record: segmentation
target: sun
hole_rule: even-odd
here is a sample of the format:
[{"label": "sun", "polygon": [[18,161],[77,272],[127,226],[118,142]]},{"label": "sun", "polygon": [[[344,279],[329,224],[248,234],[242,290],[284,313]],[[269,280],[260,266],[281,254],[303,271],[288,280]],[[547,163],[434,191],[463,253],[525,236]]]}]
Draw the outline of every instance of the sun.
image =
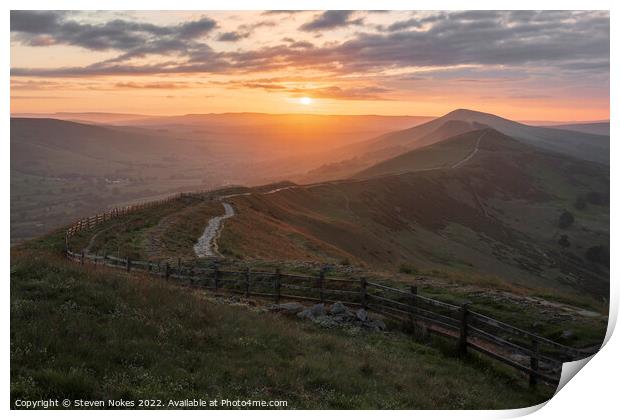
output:
[{"label": "sun", "polygon": [[312,103],[312,99],[309,97],[300,97],[299,100],[300,104],[305,105],[310,105]]}]

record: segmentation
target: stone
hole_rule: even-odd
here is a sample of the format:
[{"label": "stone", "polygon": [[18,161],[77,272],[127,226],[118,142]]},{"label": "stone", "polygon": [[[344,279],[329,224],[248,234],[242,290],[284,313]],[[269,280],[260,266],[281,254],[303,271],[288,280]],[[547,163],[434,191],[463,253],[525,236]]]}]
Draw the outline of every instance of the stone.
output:
[{"label": "stone", "polygon": [[348,310],[348,309],[345,305],[340,302],[336,302],[331,306],[330,310],[330,314],[333,315],[345,314]]},{"label": "stone", "polygon": [[312,309],[305,309],[302,311],[297,313],[296,316],[301,319],[307,319],[314,320],[316,317],[311,310]]},{"label": "stone", "polygon": [[322,303],[318,303],[320,304],[316,304],[310,308],[310,310],[312,313],[314,317],[318,317],[326,315],[325,305]]},{"label": "stone", "polygon": [[365,325],[375,330],[376,331],[385,331],[386,329],[386,324],[381,320],[371,320],[373,321],[368,321]]},{"label": "stone", "polygon": [[339,323],[333,318],[329,316],[320,316],[313,319],[313,322],[324,328],[333,328],[338,327],[342,324]]},{"label": "stone", "polygon": [[269,306],[271,310],[284,313],[288,315],[294,315],[304,310],[305,308],[303,305],[297,302],[286,303]]},{"label": "stone", "polygon": [[360,321],[364,322],[368,320],[368,314],[366,310],[362,308],[356,312],[356,318]]}]

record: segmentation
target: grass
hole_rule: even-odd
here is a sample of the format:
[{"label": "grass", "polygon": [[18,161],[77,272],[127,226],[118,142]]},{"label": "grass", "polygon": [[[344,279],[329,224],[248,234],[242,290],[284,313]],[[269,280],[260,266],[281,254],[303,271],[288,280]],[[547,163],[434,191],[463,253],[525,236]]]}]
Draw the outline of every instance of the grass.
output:
[{"label": "grass", "polygon": [[56,252],[42,251],[36,246],[50,247],[54,241],[47,239],[48,243],[13,250],[11,262],[11,399],[75,398],[92,399],[125,398],[183,399],[188,398],[219,399],[287,399],[289,408],[413,408],[446,409],[515,408],[537,404],[551,397],[553,390],[542,386],[534,390],[528,388],[526,379],[513,371],[475,357],[461,359],[450,356],[450,350],[424,344],[398,333],[386,334],[356,332],[352,330],[322,330],[312,324],[242,307],[218,304],[199,292],[176,287],[163,281],[118,272],[80,267],[63,260]]}]

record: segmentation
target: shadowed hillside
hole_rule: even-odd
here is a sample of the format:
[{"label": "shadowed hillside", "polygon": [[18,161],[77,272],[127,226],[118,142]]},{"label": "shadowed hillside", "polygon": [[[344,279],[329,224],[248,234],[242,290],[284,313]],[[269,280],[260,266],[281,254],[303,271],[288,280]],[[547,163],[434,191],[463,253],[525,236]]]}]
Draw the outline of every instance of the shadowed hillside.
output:
[{"label": "shadowed hillside", "polygon": [[416,149],[442,141],[455,135],[484,127],[490,127],[527,144],[583,159],[609,165],[609,137],[580,132],[551,128],[530,126],[489,114],[471,110],[459,109],[426,123],[407,129],[385,134],[376,138],[340,149],[336,152],[344,158],[339,162],[322,166],[310,172],[298,180],[307,182],[346,178],[364,170],[382,161]]},{"label": "shadowed hillside", "polygon": [[[500,277],[516,283],[549,286],[572,290],[582,290],[603,297],[608,293],[608,262],[592,259],[589,250],[600,246],[608,253],[609,239],[608,206],[603,202],[580,209],[573,207],[576,200],[589,194],[608,195],[609,175],[606,166],[580,161],[532,147],[490,129],[463,135],[435,147],[449,149],[460,144],[470,147],[483,131],[489,132],[480,141],[478,152],[462,166],[431,171],[413,172],[358,181],[343,181],[289,189],[268,195],[255,194],[231,199],[239,215],[228,221],[221,235],[221,248],[233,255],[270,259],[315,260],[337,263],[345,259],[355,264],[395,269],[400,265],[475,273]],[[574,220],[567,226],[561,220],[566,211]],[[457,147],[460,157],[467,152]]]}]

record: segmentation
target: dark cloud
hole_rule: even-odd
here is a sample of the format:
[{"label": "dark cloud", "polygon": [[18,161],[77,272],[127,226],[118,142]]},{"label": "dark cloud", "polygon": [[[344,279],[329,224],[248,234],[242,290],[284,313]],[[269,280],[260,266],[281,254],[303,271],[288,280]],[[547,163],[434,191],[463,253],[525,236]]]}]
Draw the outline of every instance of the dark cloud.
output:
[{"label": "dark cloud", "polygon": [[218,35],[217,40],[223,42],[233,42],[249,37],[250,33],[248,32],[238,32],[233,31],[229,32],[225,32]]},{"label": "dark cloud", "polygon": [[[11,29],[18,42],[34,45],[57,43],[76,45],[95,50],[114,49],[121,53],[115,58],[83,67],[38,69],[12,68],[12,75],[39,76],[69,76],[131,74],[208,73],[248,73],[278,69],[320,70],[334,74],[366,73],[406,67],[452,67],[457,69],[451,78],[458,79],[463,77],[459,66],[497,66],[504,73],[511,72],[525,78],[527,71],[542,74],[570,74],[590,79],[609,76],[609,13],[568,11],[536,12],[471,11],[461,12],[419,13],[392,24],[382,32],[358,32],[339,43],[327,43],[321,46],[289,37],[282,44],[252,49],[229,51],[215,51],[199,38],[212,31],[216,24],[209,18],[174,26],[162,26],[116,19],[97,25],[74,22],[68,15],[55,12],[11,12]],[[304,25],[305,30],[329,29],[352,24],[352,11],[327,11]],[[144,65],[130,65],[130,58],[162,53],[168,57],[163,62]],[[227,33],[218,34],[232,41],[258,26],[271,25],[264,21]],[[370,95],[370,92],[357,92],[358,95]]]},{"label": "dark cloud", "polygon": [[124,59],[149,53],[165,54],[177,50],[183,51],[189,47],[195,40],[204,36],[215,29],[217,25],[215,21],[207,17],[173,26],[163,26],[117,19],[100,24],[82,23],[68,18],[71,16],[67,12],[11,11],[11,31],[18,41],[28,45],[37,46],[56,44],[61,44],[77,46],[93,50],[117,50],[125,53]]},{"label": "dark cloud", "polygon": [[353,11],[337,10],[332,11],[326,11],[316,17],[313,20],[302,25],[299,29],[303,31],[315,31],[326,30],[353,25],[360,25],[364,22],[362,18],[351,20],[350,18],[355,12]]}]

